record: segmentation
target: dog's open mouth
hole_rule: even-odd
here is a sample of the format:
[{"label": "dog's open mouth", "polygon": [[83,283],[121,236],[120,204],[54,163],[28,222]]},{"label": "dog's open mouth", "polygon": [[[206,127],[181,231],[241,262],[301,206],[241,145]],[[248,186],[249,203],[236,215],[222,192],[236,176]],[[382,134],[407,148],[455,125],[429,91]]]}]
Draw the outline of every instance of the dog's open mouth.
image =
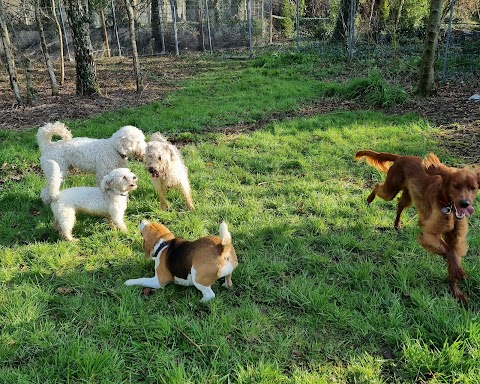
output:
[{"label": "dog's open mouth", "polygon": [[155,178],[160,177],[164,175],[164,173],[156,169],[152,169],[151,171],[150,169],[150,173],[153,178]]},{"label": "dog's open mouth", "polygon": [[474,211],[474,209],[471,205],[466,208],[457,208],[456,205],[453,205],[453,206],[455,213],[456,218],[461,219],[462,219],[465,217],[469,218]]}]

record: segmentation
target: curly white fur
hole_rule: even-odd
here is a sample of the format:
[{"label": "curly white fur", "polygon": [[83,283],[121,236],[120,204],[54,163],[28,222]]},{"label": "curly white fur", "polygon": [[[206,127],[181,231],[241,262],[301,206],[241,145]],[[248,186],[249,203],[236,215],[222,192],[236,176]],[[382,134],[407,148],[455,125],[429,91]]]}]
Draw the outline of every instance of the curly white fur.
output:
[{"label": "curly white fur", "polygon": [[70,188],[60,191],[61,177],[59,164],[52,160],[47,160],[45,166],[52,175],[52,199],[51,206],[55,219],[55,225],[58,229],[62,237],[70,241],[74,240],[72,233],[73,228],[75,224],[77,212],[83,212],[95,215],[109,217],[113,226],[118,228],[122,231],[126,232],[127,228],[124,222],[124,213],[127,207],[128,197],[128,193],[137,188],[137,177],[128,168],[118,168],[113,170],[103,178],[100,187],[76,187]]},{"label": "curly white fur", "polygon": [[[108,139],[95,139],[82,137],[78,138],[72,138],[72,134],[64,124],[60,122],[46,124],[38,129],[37,140],[41,152],[40,163],[46,178],[46,187],[42,189],[41,196],[43,202],[47,204],[51,201],[52,190],[59,181],[54,179],[50,171],[51,167],[48,166],[48,160],[54,160],[59,166],[61,180],[65,178],[69,168],[75,167],[84,172],[96,174],[97,187],[99,186],[104,176],[114,169],[126,167],[128,158],[133,156],[141,160],[144,156],[146,147],[145,136],[141,130],[132,126],[126,126],[121,128]],[[63,139],[56,141],[52,141],[52,136],[58,136]]]},{"label": "curly white fur", "polygon": [[179,151],[174,145],[169,142],[159,133],[154,133],[147,144],[146,155],[147,170],[151,175],[152,182],[159,196],[162,209],[167,209],[167,204],[166,195],[169,188],[177,188],[183,195],[190,210],[194,210],[194,204],[192,198],[190,185],[188,177],[188,170]]}]

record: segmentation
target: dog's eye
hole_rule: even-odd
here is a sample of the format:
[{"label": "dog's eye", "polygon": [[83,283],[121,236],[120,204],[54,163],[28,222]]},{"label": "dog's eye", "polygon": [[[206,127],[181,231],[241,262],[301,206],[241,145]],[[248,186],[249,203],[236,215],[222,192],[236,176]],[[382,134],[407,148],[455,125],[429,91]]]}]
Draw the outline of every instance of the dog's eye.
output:
[{"label": "dog's eye", "polygon": [[159,155],[158,160],[162,160],[161,155],[160,157]]},{"label": "dog's eye", "polygon": [[453,188],[458,190],[459,189],[460,189],[459,185],[457,184],[453,184]]},{"label": "dog's eye", "polygon": [[123,176],[123,179],[126,180],[128,178],[125,176]]}]

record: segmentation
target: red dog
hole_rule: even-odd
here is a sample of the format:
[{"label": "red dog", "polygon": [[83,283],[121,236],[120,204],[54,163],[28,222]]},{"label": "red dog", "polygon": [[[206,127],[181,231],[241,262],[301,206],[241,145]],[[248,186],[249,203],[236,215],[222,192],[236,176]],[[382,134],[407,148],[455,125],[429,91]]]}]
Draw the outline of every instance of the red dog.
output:
[{"label": "red dog", "polygon": [[392,200],[401,190],[403,192],[398,202],[397,214],[394,225],[397,230],[401,228],[401,212],[413,203],[418,213],[420,226],[422,233],[418,238],[420,245],[430,252],[441,255],[447,261],[449,282],[454,297],[463,303],[467,301],[465,296],[458,287],[458,280],[467,277],[461,265],[461,258],[466,254],[468,247],[466,237],[468,230],[468,218],[473,212],[472,204],[478,191],[480,180],[480,171],[467,168],[458,169],[445,166],[434,154],[430,154],[424,159],[414,156],[404,156],[387,153],[379,153],[368,150],[358,151],[354,158],[358,160],[365,158],[367,163],[382,172],[387,173],[385,182],[376,184],[367,199],[368,204],[372,202],[376,196],[388,201]]}]

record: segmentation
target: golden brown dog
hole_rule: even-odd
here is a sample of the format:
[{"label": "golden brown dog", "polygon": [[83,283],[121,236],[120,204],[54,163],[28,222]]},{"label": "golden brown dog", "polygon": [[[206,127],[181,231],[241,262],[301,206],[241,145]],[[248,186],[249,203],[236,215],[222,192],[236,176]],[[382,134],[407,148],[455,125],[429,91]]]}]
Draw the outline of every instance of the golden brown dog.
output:
[{"label": "golden brown dog", "polygon": [[367,199],[368,204],[372,202],[376,196],[388,201],[392,200],[401,190],[403,192],[398,202],[397,214],[394,225],[397,230],[401,228],[401,212],[413,203],[419,216],[419,225],[422,231],[418,239],[420,245],[430,252],[443,256],[447,263],[450,286],[454,297],[465,304],[467,299],[458,287],[458,280],[464,279],[466,275],[461,265],[461,258],[466,254],[468,247],[466,237],[468,230],[468,218],[474,211],[472,204],[479,189],[480,177],[480,171],[465,167],[460,169],[446,166],[433,154],[429,154],[425,159],[414,156],[404,156],[387,153],[380,153],[368,150],[358,151],[354,158],[358,160],[365,158],[366,162],[378,170],[387,174],[385,182],[376,184]]},{"label": "golden brown dog", "polygon": [[238,264],[236,255],[226,223],[222,222],[220,226],[220,237],[216,236],[203,237],[194,241],[188,241],[184,239],[175,237],[164,225],[157,223],[151,223],[143,219],[139,226],[143,238],[142,247],[147,257],[155,259],[155,276],[151,278],[130,279],[125,282],[126,286],[137,285],[152,288],[162,288],[171,282],[183,285],[193,285],[204,294],[201,302],[206,302],[214,298],[215,294],[210,287],[218,278],[225,278],[224,287],[228,288],[232,287],[232,273]]}]

